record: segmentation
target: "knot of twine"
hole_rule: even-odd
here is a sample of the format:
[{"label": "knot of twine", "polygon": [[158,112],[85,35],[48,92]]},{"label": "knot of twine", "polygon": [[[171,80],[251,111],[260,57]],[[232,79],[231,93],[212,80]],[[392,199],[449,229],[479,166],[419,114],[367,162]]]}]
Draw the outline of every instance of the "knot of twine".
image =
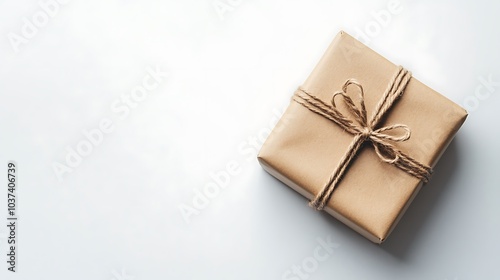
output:
[{"label": "knot of twine", "polygon": [[[432,172],[432,168],[419,162],[396,148],[391,142],[402,142],[408,140],[411,135],[411,130],[407,125],[397,124],[376,128],[383,117],[393,104],[402,94],[411,77],[411,73],[400,66],[397,72],[392,78],[380,101],[375,108],[372,118],[368,121],[364,100],[364,93],[362,85],[354,79],[349,79],[344,83],[342,90],[334,93],[331,100],[331,105],[325,103],[302,88],[298,89],[293,96],[294,100],[309,110],[330,120],[338,125],[344,130],[355,136],[330,178],[323,188],[308,205],[318,210],[322,210],[329,200],[335,188],[341,179],[346,169],[365,141],[371,142],[378,157],[383,161],[390,164],[423,181],[427,182]],[[351,118],[344,116],[337,108],[335,101],[336,97],[341,97],[347,108]],[[359,108],[347,94],[348,87],[356,87],[359,99]],[[393,135],[387,134],[391,130]],[[392,136],[399,133],[397,136]]]}]

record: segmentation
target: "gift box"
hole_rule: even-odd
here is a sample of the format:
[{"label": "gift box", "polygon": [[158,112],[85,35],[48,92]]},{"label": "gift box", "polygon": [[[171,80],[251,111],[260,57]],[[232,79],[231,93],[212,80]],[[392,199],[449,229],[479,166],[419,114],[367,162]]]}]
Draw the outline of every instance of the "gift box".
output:
[{"label": "gift box", "polygon": [[433,167],[467,117],[467,111],[414,78],[409,71],[392,63],[346,33],[341,31],[335,38],[317,65],[304,83],[293,95],[289,106],[263,145],[257,158],[266,171],[308,199],[314,209],[323,210],[375,243],[382,243],[394,228],[424,183],[428,181]]}]

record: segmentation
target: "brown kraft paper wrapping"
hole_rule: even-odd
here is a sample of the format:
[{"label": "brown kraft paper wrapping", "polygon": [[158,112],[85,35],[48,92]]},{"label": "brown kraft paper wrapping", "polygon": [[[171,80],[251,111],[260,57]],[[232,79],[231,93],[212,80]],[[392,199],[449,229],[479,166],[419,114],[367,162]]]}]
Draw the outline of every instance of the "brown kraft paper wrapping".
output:
[{"label": "brown kraft paper wrapping", "polygon": [[[344,131],[338,125],[327,119],[314,113],[292,100],[284,114],[263,145],[258,156],[259,161],[266,171],[310,200],[314,198],[322,189],[346,151],[354,136]],[[324,210],[373,242],[382,243],[393,229],[419,190],[422,185],[421,181],[392,165],[382,161],[376,154],[371,143],[365,143],[352,161],[333,193]],[[467,117],[467,112],[459,106],[412,77],[403,94],[394,104],[378,127],[394,124],[406,124],[411,130],[411,137],[407,141],[394,143],[397,148],[422,163],[433,167]],[[396,65],[387,60],[346,33],[341,31],[332,42],[316,67],[301,87],[329,105],[333,93],[341,89],[345,81],[352,78],[356,79],[364,88],[366,109],[369,118],[397,69]]]}]

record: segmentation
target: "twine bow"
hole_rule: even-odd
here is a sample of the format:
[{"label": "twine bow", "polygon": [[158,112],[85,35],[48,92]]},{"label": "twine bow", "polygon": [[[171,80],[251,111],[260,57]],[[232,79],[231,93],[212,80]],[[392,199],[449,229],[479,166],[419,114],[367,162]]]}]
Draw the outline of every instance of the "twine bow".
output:
[{"label": "twine bow", "polygon": [[[372,118],[368,121],[364,100],[364,91],[362,85],[354,79],[349,79],[344,83],[342,90],[334,93],[331,100],[331,105],[325,103],[302,88],[298,89],[292,98],[309,110],[330,120],[338,125],[344,130],[354,136],[353,140],[328,181],[322,189],[308,205],[318,210],[322,210],[329,200],[335,188],[341,179],[348,166],[362,145],[366,141],[371,142],[378,157],[383,161],[393,165],[413,176],[427,182],[432,172],[430,167],[419,162],[399,150],[392,143],[406,141],[411,137],[411,130],[407,125],[397,124],[376,128],[385,114],[402,94],[411,77],[411,73],[399,66],[398,71],[392,78],[387,88],[375,109]],[[342,98],[352,119],[345,116],[338,110],[335,101],[338,96]],[[359,108],[347,94],[348,87],[355,87],[358,93],[359,101]],[[394,136],[398,132],[404,133]],[[390,130],[393,134],[387,134]]]}]

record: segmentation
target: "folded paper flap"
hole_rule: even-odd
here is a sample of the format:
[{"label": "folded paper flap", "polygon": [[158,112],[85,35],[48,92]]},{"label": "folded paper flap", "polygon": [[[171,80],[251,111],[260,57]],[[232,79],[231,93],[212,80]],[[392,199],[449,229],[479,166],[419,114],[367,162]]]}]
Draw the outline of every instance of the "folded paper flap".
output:
[{"label": "folded paper flap", "polygon": [[[306,197],[315,196],[328,180],[352,140],[353,136],[328,119],[313,113],[296,102],[291,102],[280,121],[264,144],[259,154],[259,158],[275,171],[302,190],[302,194],[307,193]],[[369,143],[365,144],[351,163],[328,203],[327,207],[365,231],[381,240],[385,239],[417,190],[420,181],[395,167],[380,160]],[[387,113],[385,118],[377,127],[395,124],[406,124],[411,130],[411,138],[406,141],[394,144],[400,149],[420,162],[433,166],[466,117],[466,112],[460,107],[412,77],[403,95]],[[341,89],[345,81],[353,78],[363,85],[367,113],[370,118],[397,67],[387,60],[342,31],[334,40],[320,61],[302,87],[326,103],[330,102],[333,93]]]}]

